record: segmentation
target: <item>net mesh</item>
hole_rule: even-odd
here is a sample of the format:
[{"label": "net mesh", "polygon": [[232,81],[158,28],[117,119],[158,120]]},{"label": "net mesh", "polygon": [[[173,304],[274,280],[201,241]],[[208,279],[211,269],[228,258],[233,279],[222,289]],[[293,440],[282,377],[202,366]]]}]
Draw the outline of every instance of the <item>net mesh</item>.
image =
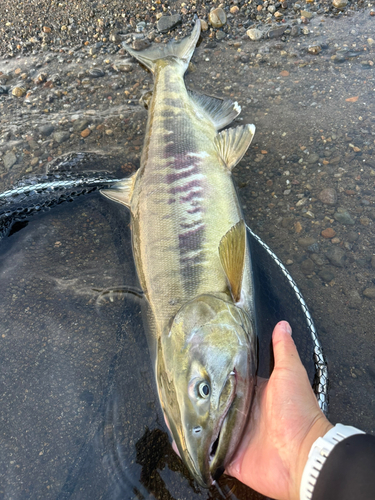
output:
[{"label": "net mesh", "polygon": [[[23,352],[24,357],[17,361],[17,375],[8,374],[7,382],[8,392],[13,391],[7,403],[5,391],[0,402],[5,408],[14,406],[15,415],[20,414],[18,396],[28,378],[36,388],[38,403],[28,418],[35,414],[35,423],[28,426],[42,443],[47,440],[44,418],[51,420],[51,430],[62,422],[61,435],[66,431],[80,446],[68,445],[66,452],[69,464],[68,472],[58,493],[49,498],[148,498],[169,499],[174,497],[196,499],[239,498],[249,500],[264,498],[232,478],[224,477],[209,491],[201,490],[192,482],[187,470],[171,449],[158,402],[155,398],[156,390],[139,308],[125,291],[126,301],[115,301],[117,294],[107,294],[109,277],[106,270],[109,262],[117,261],[109,285],[136,285],[134,266],[132,262],[128,213],[125,208],[111,205],[94,191],[112,185],[117,179],[104,172],[79,174],[68,169],[64,174],[52,172],[43,177],[24,180],[13,189],[0,194],[0,265],[9,269],[7,284],[3,273],[0,283],[0,302],[7,301],[2,327],[5,336],[11,332],[9,343],[10,357]],[[257,327],[259,334],[259,376],[268,377],[273,367],[271,336],[275,324],[282,319],[288,320],[293,328],[293,336],[322,410],[328,411],[327,368],[312,318],[302,296],[289,273],[278,258],[250,228],[248,233],[252,256],[256,299]],[[53,476],[65,468],[58,466],[60,457],[64,454],[59,443],[54,460],[38,464],[39,456],[14,476],[8,472],[9,491],[15,491],[21,473],[23,485],[28,485],[39,495],[36,477]],[[81,420],[69,414],[69,407],[77,398],[87,403]],[[51,398],[67,391],[62,413],[57,412],[57,403],[50,405]],[[74,380],[76,395],[66,382],[72,373],[84,375],[81,386]],[[15,233],[29,223],[17,247],[7,236]],[[45,338],[53,343],[52,356],[43,360]],[[30,359],[38,374],[38,382],[29,377],[30,367],[22,359]],[[101,369],[101,378],[96,372],[92,389],[85,372],[95,370]],[[23,416],[19,429],[14,434],[21,443],[26,424]],[[86,348],[92,341],[101,346],[97,354]],[[17,297],[24,297],[21,310],[12,306]],[[105,241],[112,241],[113,249],[104,249],[100,237]],[[128,268],[124,283],[114,282]],[[9,461],[3,446],[0,463]],[[30,441],[29,455],[39,447]],[[30,252],[30,260],[23,263],[25,250]],[[20,259],[19,274],[12,266]],[[36,315],[35,319],[27,319],[33,309]],[[53,272],[46,275],[47,266],[53,266]],[[7,357],[7,348],[3,345],[2,356]],[[20,446],[20,461],[26,456]],[[46,296],[46,302],[40,303],[42,293]],[[103,359],[107,359],[107,365],[100,368]],[[22,446],[28,447],[28,436]],[[20,317],[25,316],[25,325]],[[30,334],[30,339],[21,336]]]}]

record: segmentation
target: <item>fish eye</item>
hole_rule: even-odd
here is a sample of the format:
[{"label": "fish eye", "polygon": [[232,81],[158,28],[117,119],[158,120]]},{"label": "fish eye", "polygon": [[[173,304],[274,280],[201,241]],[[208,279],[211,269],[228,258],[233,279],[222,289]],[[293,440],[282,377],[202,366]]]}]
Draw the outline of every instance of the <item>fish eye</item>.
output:
[{"label": "fish eye", "polygon": [[210,394],[210,387],[207,382],[201,382],[198,387],[198,393],[202,398],[207,399]]}]

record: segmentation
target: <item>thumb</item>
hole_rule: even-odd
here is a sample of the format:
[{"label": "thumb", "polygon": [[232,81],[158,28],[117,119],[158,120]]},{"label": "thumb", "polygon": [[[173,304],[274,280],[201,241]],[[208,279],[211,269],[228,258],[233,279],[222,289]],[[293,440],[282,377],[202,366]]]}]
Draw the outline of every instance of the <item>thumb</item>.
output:
[{"label": "thumb", "polygon": [[285,321],[281,321],[276,326],[273,332],[272,339],[275,364],[275,368],[280,369],[286,368],[290,369],[301,364],[298,352],[292,337],[292,331],[289,323]]}]

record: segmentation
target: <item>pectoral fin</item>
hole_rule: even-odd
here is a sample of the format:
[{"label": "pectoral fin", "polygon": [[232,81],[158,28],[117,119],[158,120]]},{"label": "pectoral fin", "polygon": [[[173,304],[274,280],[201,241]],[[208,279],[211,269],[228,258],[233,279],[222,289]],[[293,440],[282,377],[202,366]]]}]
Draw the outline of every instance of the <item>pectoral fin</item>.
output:
[{"label": "pectoral fin", "polygon": [[133,192],[134,184],[136,180],[139,170],[137,171],[127,178],[117,183],[109,189],[100,190],[100,193],[106,197],[116,202],[120,203],[124,205],[128,208],[130,208],[131,198]]},{"label": "pectoral fin", "polygon": [[241,219],[238,223],[233,226],[223,237],[220,242],[219,249],[219,254],[221,263],[227,278],[231,293],[234,302],[238,302],[240,299],[246,251],[246,227],[244,221]]},{"label": "pectoral fin", "polygon": [[255,126],[251,124],[248,124],[243,126],[239,126],[235,128],[227,129],[219,133],[215,138],[215,146],[220,156],[229,169],[232,170],[236,164],[237,165],[244,155],[248,148],[253,138],[255,131]]}]

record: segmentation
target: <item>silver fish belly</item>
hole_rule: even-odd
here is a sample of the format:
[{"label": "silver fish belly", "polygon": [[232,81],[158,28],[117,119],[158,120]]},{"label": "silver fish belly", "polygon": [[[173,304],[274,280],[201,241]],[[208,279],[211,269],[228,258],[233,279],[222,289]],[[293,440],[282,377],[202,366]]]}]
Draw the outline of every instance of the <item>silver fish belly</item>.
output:
[{"label": "silver fish belly", "polygon": [[241,159],[251,142],[256,128],[251,124],[218,132],[232,121],[240,112],[239,104],[190,92],[185,88],[184,75],[200,35],[200,24],[198,20],[190,37],[161,47],[152,47],[138,53],[126,46],[128,51],[150,69],[154,76],[154,90],[149,109],[148,121],[140,168],[133,176],[102,192],[105,196],[128,207],[131,211],[133,251],[139,279],[148,304],[148,324],[160,401],[176,450],[201,485],[208,486],[223,472],[234,452],[242,435],[250,409],[256,370],[256,340],[253,291],[250,254],[246,239],[246,228],[230,171]]}]

